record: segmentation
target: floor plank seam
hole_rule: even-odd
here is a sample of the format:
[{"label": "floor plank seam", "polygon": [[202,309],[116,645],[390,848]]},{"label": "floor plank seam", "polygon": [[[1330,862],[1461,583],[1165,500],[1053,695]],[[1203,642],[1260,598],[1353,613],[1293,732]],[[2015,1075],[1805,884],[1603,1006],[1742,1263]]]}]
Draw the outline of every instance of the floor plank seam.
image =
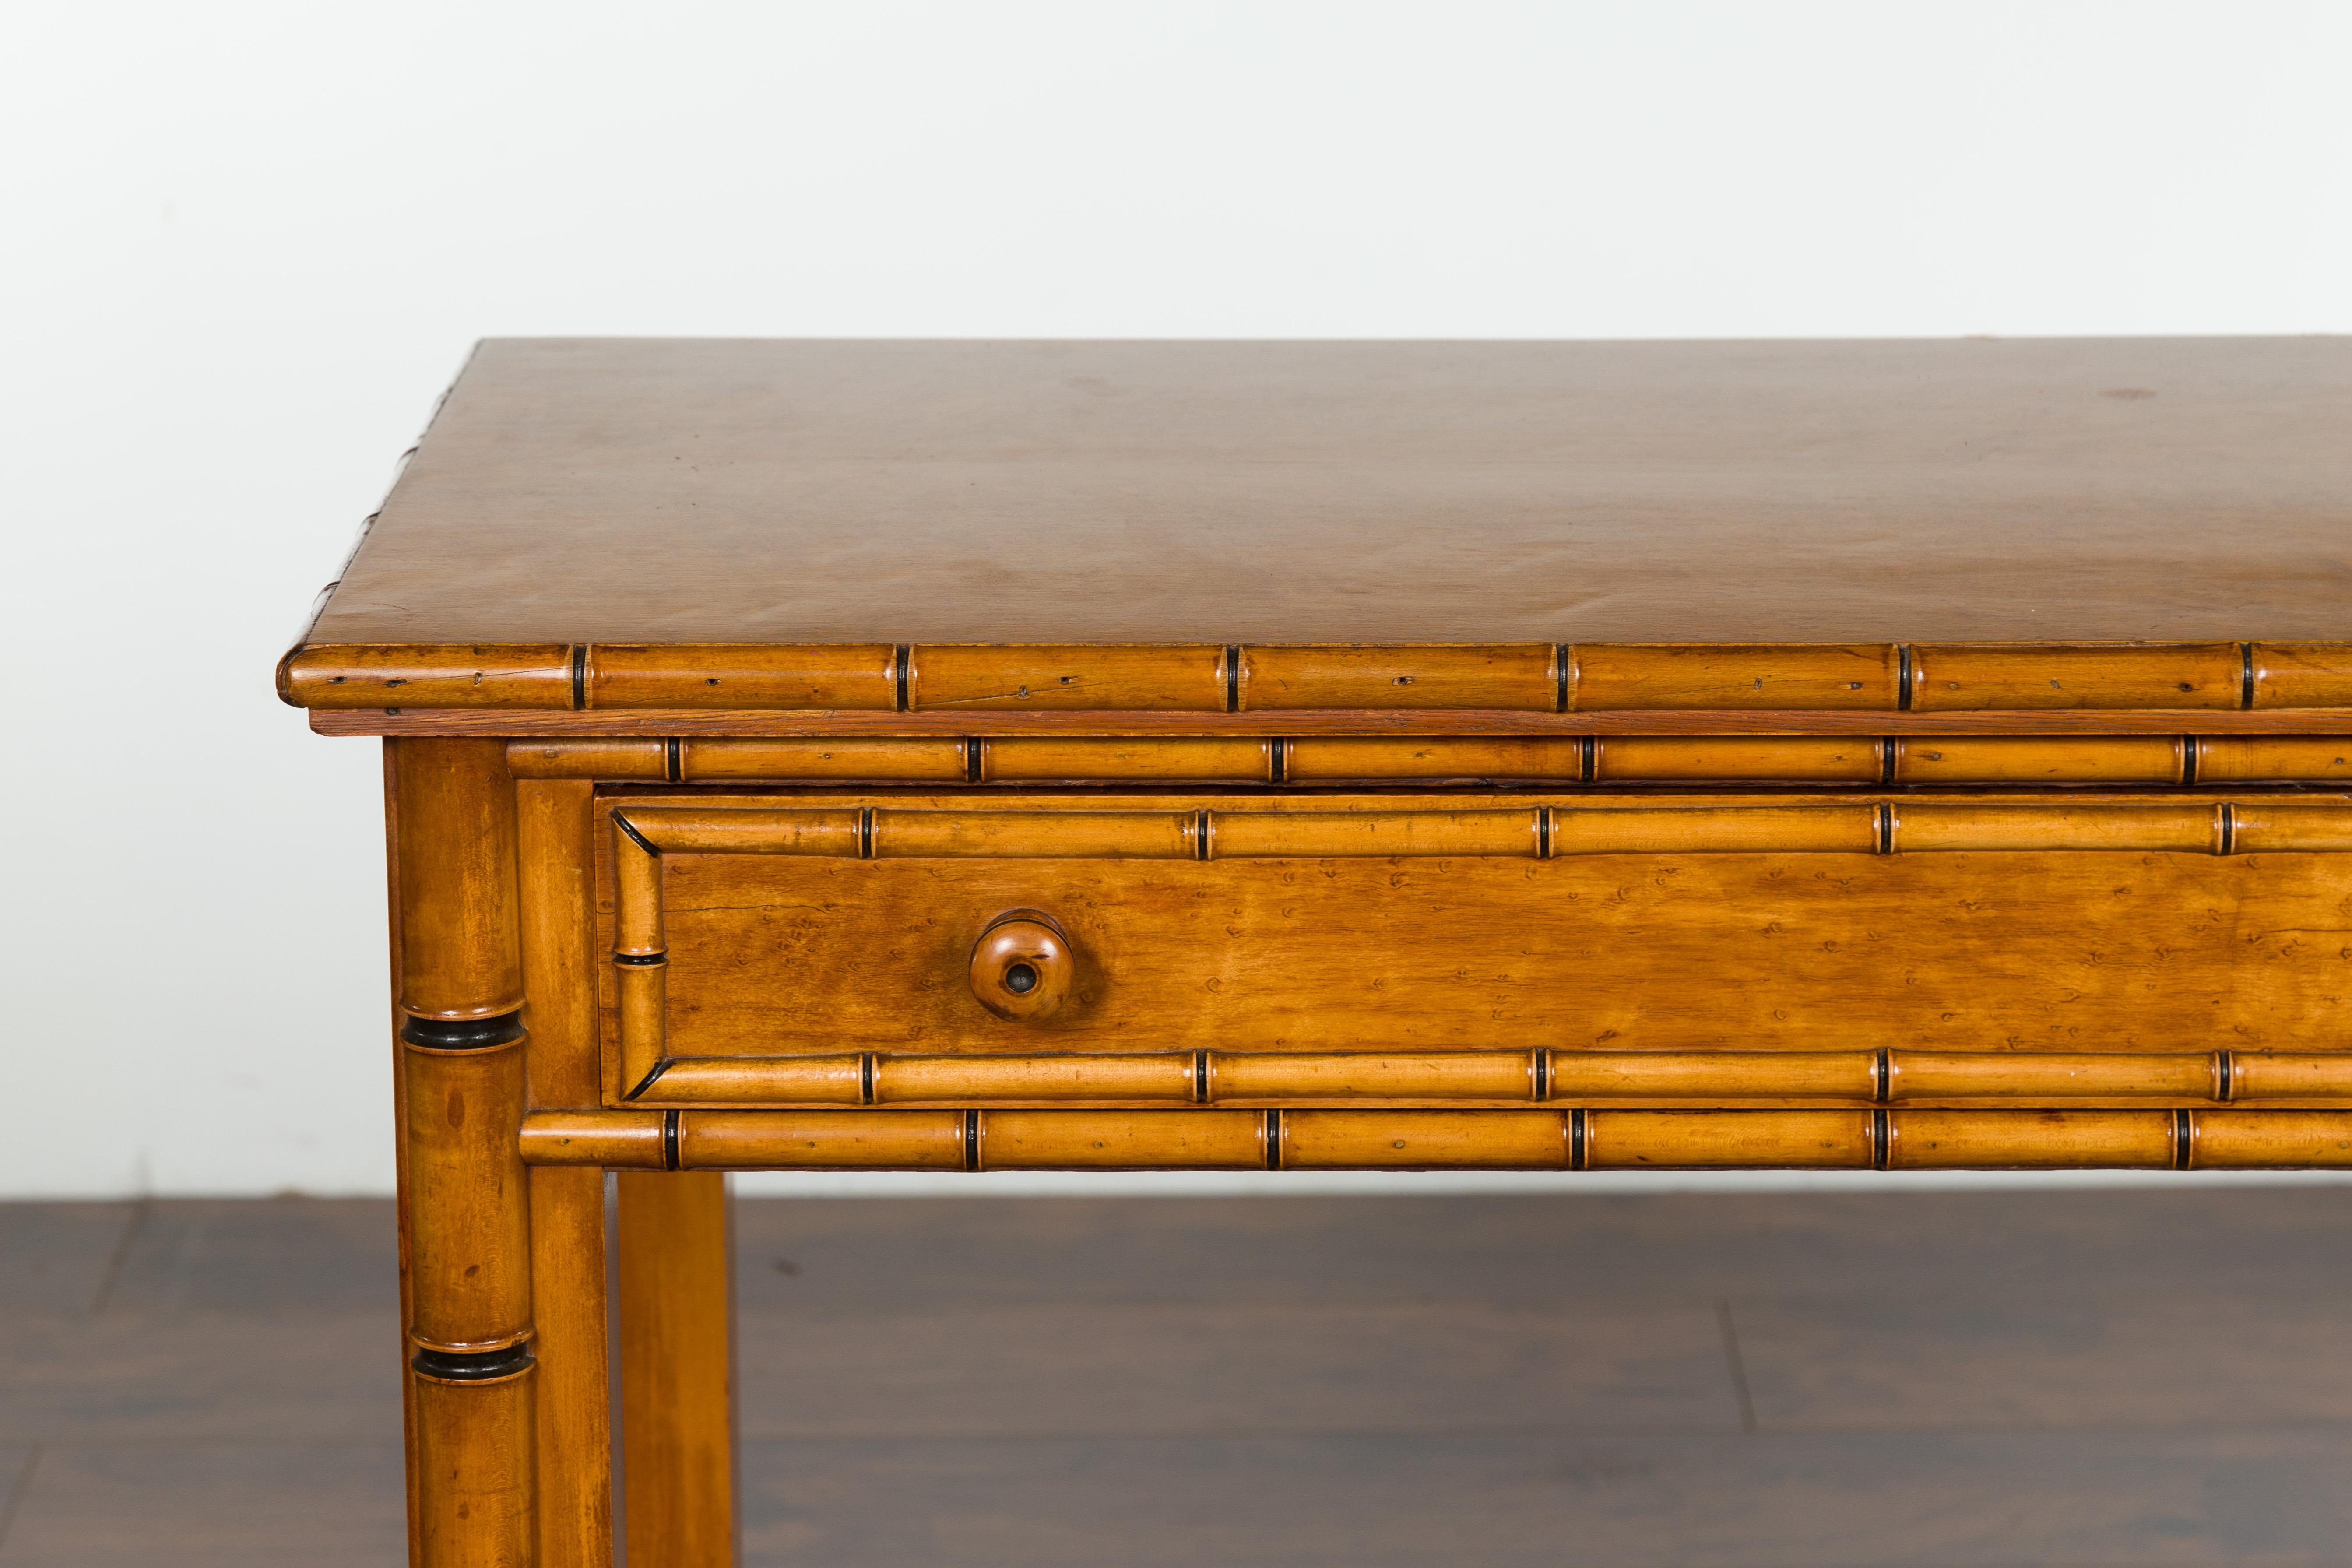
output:
[{"label": "floor plank seam", "polygon": [[743,1431],[739,1441],[762,1444],[1076,1443],[1142,1443],[1343,1441],[1670,1438],[1680,1439],[1755,1439],[1794,1447],[1815,1437],[1962,1437],[1979,1438],[2138,1435],[2155,1436],[2335,1433],[2352,1442],[2352,1420],[2279,1418],[2243,1422],[2087,1425],[1963,1423],[1899,1426],[1867,1425],[1777,1425],[1772,1432],[1741,1430],[1728,1426],[1617,1423],[1587,1425],[1418,1427],[1238,1428],[1173,1432],[1122,1432],[1075,1428],[1047,1432],[908,1431],[818,1434]]},{"label": "floor plank seam", "polygon": [[94,1319],[105,1315],[137,1240],[144,1226],[153,1205],[152,1197],[143,1195],[134,1203],[122,1234],[112,1251],[93,1299],[89,1315]]},{"label": "floor plank seam", "polygon": [[9,1535],[45,1451],[44,1444],[37,1441],[31,1445],[26,1458],[15,1479],[4,1503],[0,1503],[0,1552],[5,1552]]},{"label": "floor plank seam", "polygon": [[1748,1434],[1757,1433],[1758,1425],[1754,1403],[1738,1335],[1731,1306],[1727,1299],[1717,1302],[1717,1310],[1726,1358],[1737,1401],[1742,1431]]},{"label": "floor plank seam", "polygon": [[305,1436],[250,1436],[229,1433],[201,1434],[163,1437],[140,1436],[87,1436],[69,1432],[45,1436],[37,1439],[6,1439],[49,1452],[150,1452],[247,1450],[283,1450],[299,1453],[320,1451],[352,1452],[398,1451],[403,1447],[396,1436],[389,1441],[375,1437]]}]

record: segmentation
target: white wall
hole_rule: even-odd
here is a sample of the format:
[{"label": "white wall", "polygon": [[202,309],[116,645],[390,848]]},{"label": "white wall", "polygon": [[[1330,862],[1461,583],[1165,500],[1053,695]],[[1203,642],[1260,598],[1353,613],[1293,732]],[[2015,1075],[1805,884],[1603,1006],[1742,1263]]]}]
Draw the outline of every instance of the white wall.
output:
[{"label": "white wall", "polygon": [[490,333],[1708,336],[2347,331],[2352,329],[2352,5],[2248,4],[1484,4],[985,5],[23,4],[0,23],[0,527],[6,528],[5,1005],[0,1009],[0,1194],[385,1191],[391,1173],[375,746],[315,738],[270,695],[270,666],[473,338]]}]

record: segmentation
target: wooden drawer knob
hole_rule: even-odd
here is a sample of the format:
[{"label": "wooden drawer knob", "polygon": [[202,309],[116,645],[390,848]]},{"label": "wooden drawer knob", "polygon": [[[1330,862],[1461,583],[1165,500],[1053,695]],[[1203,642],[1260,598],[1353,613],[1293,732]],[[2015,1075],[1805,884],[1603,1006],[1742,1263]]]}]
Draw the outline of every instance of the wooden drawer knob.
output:
[{"label": "wooden drawer knob", "polygon": [[975,943],[969,974],[975,997],[993,1015],[1011,1021],[1043,1019],[1059,1008],[1068,993],[1075,966],[1069,946],[1060,926],[1048,915],[1034,910],[1016,910],[996,918]]}]

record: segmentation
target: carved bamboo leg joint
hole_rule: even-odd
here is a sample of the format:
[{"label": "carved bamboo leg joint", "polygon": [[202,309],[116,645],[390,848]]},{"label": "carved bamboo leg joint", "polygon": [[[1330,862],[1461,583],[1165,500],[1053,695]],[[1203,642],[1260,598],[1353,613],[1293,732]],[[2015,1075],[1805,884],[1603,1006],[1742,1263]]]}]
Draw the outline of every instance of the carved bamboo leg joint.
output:
[{"label": "carved bamboo leg joint", "polygon": [[403,1218],[412,1373],[410,1475],[418,1561],[426,1567],[530,1563],[537,1560],[528,1176],[515,1142],[528,1108],[518,914],[516,799],[499,742],[405,739],[393,743],[391,774],[399,959]]}]

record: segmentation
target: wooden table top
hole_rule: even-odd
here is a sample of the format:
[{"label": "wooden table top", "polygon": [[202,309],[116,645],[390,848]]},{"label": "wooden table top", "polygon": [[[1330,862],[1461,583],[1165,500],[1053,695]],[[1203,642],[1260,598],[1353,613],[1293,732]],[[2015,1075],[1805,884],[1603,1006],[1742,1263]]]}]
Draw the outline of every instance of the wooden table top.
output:
[{"label": "wooden table top", "polygon": [[310,646],[500,643],[1570,643],[2352,639],[2352,338],[1779,342],[1227,342],[498,340],[476,353],[305,641]]}]

